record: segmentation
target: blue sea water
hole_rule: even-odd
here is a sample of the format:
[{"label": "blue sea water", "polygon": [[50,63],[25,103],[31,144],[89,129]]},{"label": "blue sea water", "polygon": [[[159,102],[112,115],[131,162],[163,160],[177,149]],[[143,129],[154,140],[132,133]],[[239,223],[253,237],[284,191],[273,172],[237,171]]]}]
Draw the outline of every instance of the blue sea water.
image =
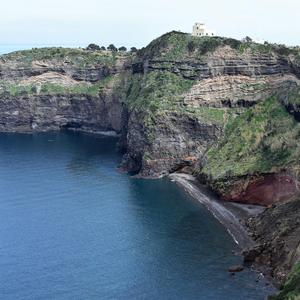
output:
[{"label": "blue sea water", "polygon": [[0,299],[145,299],[180,299],[227,300],[263,299],[273,290],[259,274],[248,269],[231,277],[228,272],[228,267],[241,263],[242,257],[233,253],[239,250],[227,232],[205,208],[191,198],[173,182],[167,179],[153,180],[136,179],[117,171],[117,166],[121,158],[116,149],[116,138],[67,132],[38,134],[0,134]]}]

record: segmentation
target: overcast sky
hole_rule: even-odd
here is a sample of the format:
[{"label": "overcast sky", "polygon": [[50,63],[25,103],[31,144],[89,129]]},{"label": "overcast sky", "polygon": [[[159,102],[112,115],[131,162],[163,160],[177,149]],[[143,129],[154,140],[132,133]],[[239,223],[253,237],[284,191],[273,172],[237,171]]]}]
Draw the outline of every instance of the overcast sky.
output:
[{"label": "overcast sky", "polygon": [[73,45],[84,46],[89,43],[94,42],[101,45],[107,45],[113,42],[117,46],[124,45],[128,47],[132,46],[143,47],[153,39],[168,31],[175,30],[190,32],[194,22],[199,21],[205,22],[209,27],[216,30],[219,35],[240,38],[247,36],[264,39],[273,42],[285,43],[291,45],[300,45],[300,0],[164,0],[79,0],[2,0],[1,5],[0,32],[0,44],[4,44],[57,45]]}]

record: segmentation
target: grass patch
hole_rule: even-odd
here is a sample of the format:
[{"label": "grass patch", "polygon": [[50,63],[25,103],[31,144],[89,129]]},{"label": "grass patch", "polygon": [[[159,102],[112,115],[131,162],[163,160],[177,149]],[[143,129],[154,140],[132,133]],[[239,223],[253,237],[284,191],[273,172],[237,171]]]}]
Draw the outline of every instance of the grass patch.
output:
[{"label": "grass patch", "polygon": [[83,83],[75,85],[69,86],[65,86],[57,84],[51,83],[44,83],[39,86],[35,85],[22,85],[15,83],[0,82],[0,95],[3,96],[13,97],[26,96],[30,96],[39,94],[40,95],[68,95],[73,94],[82,95],[99,96],[112,77],[107,77],[106,79],[100,82],[93,84],[89,84]]},{"label": "grass patch", "polygon": [[196,117],[206,122],[215,124],[222,125],[226,122],[226,116],[228,109],[224,108],[220,108],[206,107],[192,108],[189,107],[181,109],[182,112],[192,116],[192,117]]},{"label": "grass patch", "polygon": [[134,75],[127,94],[127,102],[130,109],[142,112],[148,112],[153,114],[160,110],[160,111],[167,110],[177,107],[179,101],[182,100],[182,94],[193,86],[193,81],[184,79],[180,76],[170,72],[164,71],[157,71],[155,72],[151,72],[145,75]]},{"label": "grass patch", "polygon": [[118,57],[126,55],[125,53],[115,53],[104,51],[88,51],[84,49],[76,48],[66,48],[58,47],[56,48],[53,47],[49,48],[34,48],[30,50],[17,51],[7,54],[1,56],[2,60],[7,61],[15,62],[22,67],[30,67],[34,61],[52,61],[58,63],[65,63],[73,66],[82,67],[90,67],[98,65],[114,65],[116,60]]},{"label": "grass patch", "polygon": [[210,37],[206,36],[200,37],[196,37],[186,33],[173,31],[165,34],[151,42],[147,47],[141,49],[138,53],[137,59],[161,59],[173,61],[180,60],[189,60],[193,58],[199,59],[201,61],[206,54],[213,52],[219,47],[228,46],[242,53],[243,53],[248,49],[255,53],[269,54],[273,53],[281,55],[292,55],[299,56],[300,52],[299,48],[295,47],[287,47],[284,45],[280,45],[267,43],[261,44],[253,42],[243,42],[235,39],[215,36],[216,37]]},{"label": "grass patch", "polygon": [[287,280],[283,286],[280,292],[277,296],[274,296],[270,297],[270,300],[299,300],[300,298],[300,262],[298,262],[293,269]]},{"label": "grass patch", "polygon": [[235,118],[230,116],[225,128],[225,132],[224,136],[217,146],[208,151],[208,164],[204,167],[203,172],[211,178],[216,180],[229,176],[242,176],[248,174],[262,173],[269,172],[273,169],[284,167],[295,162],[299,162],[300,148],[298,141],[300,137],[300,126],[275,97],[273,97],[251,108],[246,109],[245,112]]},{"label": "grass patch", "polygon": [[224,45],[228,45],[232,47],[237,47],[241,43],[237,40],[218,37],[195,37],[189,34],[174,31],[169,33],[168,33],[153,41],[146,47],[141,49],[138,53],[138,58],[148,59],[159,58],[163,58],[169,60],[180,60],[189,59],[191,56],[194,57],[200,58],[207,53],[216,50],[220,46]]},{"label": "grass patch", "polygon": [[288,97],[288,104],[290,104],[294,106],[296,105],[300,105],[300,87],[295,87],[297,88],[292,89],[289,94]]}]

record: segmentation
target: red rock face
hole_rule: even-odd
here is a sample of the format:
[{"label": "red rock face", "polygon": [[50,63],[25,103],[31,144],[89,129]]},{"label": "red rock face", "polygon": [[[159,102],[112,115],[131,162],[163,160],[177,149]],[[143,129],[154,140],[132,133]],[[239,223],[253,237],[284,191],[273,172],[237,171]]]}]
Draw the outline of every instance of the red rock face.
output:
[{"label": "red rock face", "polygon": [[298,187],[300,187],[300,183],[290,176],[286,175],[271,174],[266,176],[250,179],[248,182],[244,181],[240,181],[234,185],[232,191],[228,194],[220,196],[225,200],[230,201],[251,204],[257,204],[267,206],[277,202],[281,202],[287,200],[296,195],[300,192]]}]

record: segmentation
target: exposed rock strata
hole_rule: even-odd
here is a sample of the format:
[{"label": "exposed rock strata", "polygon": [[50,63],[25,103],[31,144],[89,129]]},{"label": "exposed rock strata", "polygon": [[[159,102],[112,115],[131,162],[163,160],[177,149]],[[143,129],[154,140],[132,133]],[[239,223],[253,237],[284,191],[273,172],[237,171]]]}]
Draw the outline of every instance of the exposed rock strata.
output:
[{"label": "exposed rock strata", "polygon": [[232,108],[237,107],[249,107],[254,105],[260,101],[264,101],[268,97],[276,92],[283,96],[289,92],[292,88],[300,84],[300,80],[294,75],[285,75],[263,76],[250,77],[248,76],[236,75],[230,76],[226,75],[199,81],[191,89],[185,96],[184,101],[184,105],[195,107],[228,107]]},{"label": "exposed rock strata", "polygon": [[[0,61],[0,80],[16,81],[23,80],[27,78],[53,72],[65,75],[78,81],[97,82],[104,79],[109,76],[117,74],[121,72],[125,69],[130,69],[130,59],[123,57],[119,58],[112,63],[103,62],[103,63],[92,64],[87,66],[72,62],[73,61],[66,58],[61,60],[50,59],[44,59],[40,61],[34,61],[25,64],[21,61],[3,57]],[[76,54],[80,56],[80,52]]]},{"label": "exposed rock strata", "polygon": [[221,133],[222,129],[219,125],[207,123],[200,119],[191,117],[190,116],[174,112],[170,112],[155,119],[155,122],[151,128],[141,124],[139,117],[136,113],[131,113],[129,119],[127,137],[127,151],[123,161],[123,167],[134,173],[139,173],[140,176],[155,177],[171,173],[185,166],[193,165],[204,153],[209,144],[215,141]]},{"label": "exposed rock strata", "polygon": [[121,130],[121,118],[122,108],[118,99],[106,97],[97,97],[85,95],[37,95],[33,96],[23,95],[17,99],[5,98],[0,99],[1,110],[0,113],[0,131],[5,132],[24,132],[37,131],[58,130],[63,128],[76,129],[91,131],[106,131],[110,130],[120,132]]},{"label": "exposed rock strata", "polygon": [[[22,132],[56,130],[63,128],[90,131],[114,131],[119,134],[123,128],[122,111],[123,113],[122,94],[126,84],[122,74],[126,73],[128,60],[124,57],[115,60],[113,64],[94,65],[84,68],[80,68],[73,62],[65,60],[51,60],[33,61],[28,68],[23,67],[24,62],[20,58],[8,60],[5,55],[0,64],[0,132]],[[98,84],[98,91],[93,87]],[[43,90],[44,85],[49,89]]]},{"label": "exposed rock strata", "polygon": [[265,269],[264,271],[272,275],[279,284],[283,283],[292,268],[300,259],[300,201],[298,197],[287,202],[277,204],[267,209],[263,213],[256,217],[252,218],[248,221],[248,227],[253,233],[253,237],[258,245],[254,248],[245,252],[245,261],[247,262],[256,263],[261,269],[262,265]]},{"label": "exposed rock strata", "polygon": [[247,50],[243,53],[240,53],[239,51],[228,46],[220,47],[213,52],[203,56],[201,60],[193,57],[190,55],[185,59],[180,61],[176,60],[164,59],[163,56],[159,58],[147,58],[133,64],[133,73],[145,73],[159,70],[172,72],[193,80],[200,80],[214,77],[227,75],[232,76],[237,75],[253,77],[254,76],[279,75],[288,74],[295,74],[299,79],[299,65],[294,63],[288,57],[269,52],[271,53],[260,53]]},{"label": "exposed rock strata", "polygon": [[[165,36],[161,40],[155,41],[138,55],[132,66],[133,73],[142,76],[141,82],[146,86],[148,74],[155,73],[171,73],[179,77],[193,82],[192,87],[181,95],[181,100],[169,100],[177,106],[176,113],[171,112],[167,108],[162,125],[159,114],[154,121],[155,130],[149,130],[149,126],[143,126],[143,138],[141,139],[131,129],[140,126],[144,117],[138,118],[136,114],[131,114],[128,129],[128,151],[123,164],[131,171],[138,172],[144,176],[160,176],[182,167],[184,163],[184,157],[197,157],[200,161],[208,149],[222,134],[227,121],[232,115],[242,113],[230,108],[239,108],[243,109],[254,105],[275,94],[281,96],[299,84],[299,67],[293,55],[283,55],[271,50],[261,52],[248,48],[243,52],[228,45],[222,45],[200,56],[195,52],[183,51],[179,53],[173,40]],[[184,126],[186,117],[182,110],[194,109],[191,119],[202,126]],[[220,110],[215,113],[224,116],[216,120],[206,115],[203,109],[212,107]],[[200,128],[211,128],[208,132],[214,131],[214,134],[207,134],[207,138],[202,139],[202,133],[197,137]],[[190,141],[199,146],[190,148],[184,135],[189,136]],[[175,125],[180,131],[180,135],[175,128],[172,120],[172,114],[178,120]],[[183,44],[182,37],[178,33],[178,48]]]}]

